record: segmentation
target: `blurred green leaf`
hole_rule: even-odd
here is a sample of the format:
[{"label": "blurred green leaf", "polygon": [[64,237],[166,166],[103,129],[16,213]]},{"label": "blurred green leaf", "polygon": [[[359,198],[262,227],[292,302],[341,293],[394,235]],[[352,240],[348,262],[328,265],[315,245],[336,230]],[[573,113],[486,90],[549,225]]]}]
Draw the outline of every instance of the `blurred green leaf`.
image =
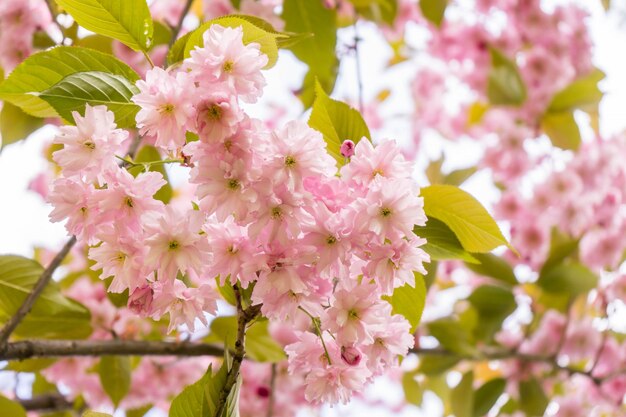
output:
[{"label": "blurred green leaf", "polygon": [[116,408],[122,399],[128,394],[131,386],[131,361],[129,356],[103,356],[100,360],[98,370],[101,384],[104,390],[112,401]]},{"label": "blurred green leaf", "polygon": [[507,57],[500,51],[494,48],[490,48],[492,66],[488,75],[487,92],[487,96],[491,104],[496,105],[509,105],[518,106],[524,103],[527,95],[526,91],[526,87],[520,75],[516,64]]}]

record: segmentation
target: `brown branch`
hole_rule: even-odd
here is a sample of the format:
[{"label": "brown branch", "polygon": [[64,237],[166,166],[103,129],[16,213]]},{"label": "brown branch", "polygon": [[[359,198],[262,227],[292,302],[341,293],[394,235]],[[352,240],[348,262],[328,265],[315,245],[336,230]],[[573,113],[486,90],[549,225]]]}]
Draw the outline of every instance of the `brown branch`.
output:
[{"label": "brown branch", "polygon": [[437,356],[446,356],[459,358],[461,360],[474,361],[497,360],[518,360],[524,362],[543,363],[551,366],[554,370],[566,372],[571,375],[577,374],[585,376],[592,380],[597,385],[617,375],[626,373],[626,369],[621,370],[609,375],[601,377],[594,377],[589,370],[585,370],[568,366],[561,365],[556,362],[556,358],[552,356],[546,356],[527,354],[521,353],[515,350],[495,350],[488,352],[481,352],[477,355],[467,355],[454,352],[441,348],[415,348],[411,350],[412,353]]},{"label": "brown branch", "polygon": [[27,411],[55,411],[55,412],[71,410],[74,408],[74,403],[58,393],[54,393],[50,394],[46,394],[33,397],[29,399],[20,399],[19,402],[22,407]]},{"label": "brown branch", "polygon": [[171,48],[175,42],[182,27],[184,20],[190,9],[193,2],[193,0],[187,0],[187,1],[178,22],[176,26],[173,30],[171,38],[168,45],[168,49],[172,49]]},{"label": "brown branch", "polygon": [[275,400],[275,388],[276,382],[277,366],[274,362],[271,366],[270,389],[270,393],[267,412],[267,417],[273,417],[273,412]]},{"label": "brown branch", "polygon": [[[248,324],[260,313],[261,305],[253,305],[244,310],[241,293],[239,285],[235,285],[233,288],[236,300],[238,322],[237,337],[235,344],[235,351],[232,360],[232,364],[227,374],[225,383],[220,393],[219,400],[216,410],[215,417],[221,416],[226,405],[228,397],[238,380],[241,364],[245,356],[245,335]],[[225,363],[226,367],[229,365]]]},{"label": "brown branch", "polygon": [[59,253],[55,257],[50,264],[41,275],[31,291],[17,311],[7,322],[0,332],[0,353],[2,353],[6,346],[10,336],[24,318],[31,310],[36,300],[48,284],[51,279],[53,274],[56,269],[62,262],[76,242],[76,237],[72,236]]},{"label": "brown branch", "polygon": [[100,356],[106,355],[121,356],[130,356],[134,355],[149,356],[223,356],[224,352],[222,348],[207,344],[186,342],[145,341],[127,340],[26,340],[7,344],[4,352],[0,354],[0,360],[21,360],[40,357]]}]

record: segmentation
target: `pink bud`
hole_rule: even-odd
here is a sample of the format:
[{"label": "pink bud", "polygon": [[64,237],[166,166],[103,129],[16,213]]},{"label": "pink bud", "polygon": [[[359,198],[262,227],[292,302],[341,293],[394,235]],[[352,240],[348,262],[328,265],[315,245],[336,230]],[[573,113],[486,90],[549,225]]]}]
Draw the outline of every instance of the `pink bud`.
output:
[{"label": "pink bud", "polygon": [[142,287],[136,288],[129,297],[128,302],[128,308],[136,314],[140,315],[145,317],[149,315],[153,298],[153,291],[151,287],[146,285]]},{"label": "pink bud", "polygon": [[256,391],[257,395],[262,398],[267,398],[269,397],[271,393],[269,388],[265,386],[259,386]]},{"label": "pink bud", "polygon": [[353,141],[348,139],[343,142],[340,148],[340,152],[343,157],[349,158],[354,155],[354,151],[355,145]]},{"label": "pink bud", "polygon": [[354,347],[349,347],[341,346],[341,357],[346,364],[353,366],[359,365],[362,356],[360,351]]}]

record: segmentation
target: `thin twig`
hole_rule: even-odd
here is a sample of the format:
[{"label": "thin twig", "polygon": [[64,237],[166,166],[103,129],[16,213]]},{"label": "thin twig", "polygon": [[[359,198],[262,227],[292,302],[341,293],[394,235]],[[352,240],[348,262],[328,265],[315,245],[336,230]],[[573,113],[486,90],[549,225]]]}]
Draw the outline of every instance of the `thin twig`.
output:
[{"label": "thin twig", "polygon": [[172,35],[168,45],[168,49],[171,49],[172,46],[175,42],[182,27],[184,20],[190,9],[193,2],[193,0],[187,0],[187,1],[178,22],[172,33]]},{"label": "thin twig", "polygon": [[267,417],[272,417],[273,413],[274,406],[275,400],[275,388],[276,382],[277,366],[274,362],[271,366],[270,386],[269,403],[268,401]]},{"label": "thin twig", "polygon": [[359,54],[359,43],[362,39],[359,37],[357,28],[358,24],[358,18],[354,23],[354,49],[356,65],[356,70],[358,89],[358,94],[359,110],[361,113],[364,111],[363,92],[363,84],[361,68],[361,64]]},{"label": "thin twig", "polygon": [[616,374],[621,374],[626,373],[626,369],[623,369],[613,374],[601,377],[601,378],[590,375],[589,371],[569,366],[560,365],[556,362],[556,358],[546,356],[527,354],[521,353],[515,350],[496,350],[488,352],[481,352],[477,355],[464,355],[441,348],[414,348],[410,352],[418,354],[437,356],[444,356],[455,357],[461,360],[473,361],[504,360],[518,360],[524,362],[543,363],[551,366],[554,370],[566,372],[571,375],[577,374],[585,376],[591,379],[595,384],[599,384],[604,381],[609,379]]},{"label": "thin twig", "polygon": [[256,318],[260,311],[262,305],[253,305],[244,310],[240,287],[236,284],[233,288],[236,300],[238,321],[237,338],[235,342],[235,351],[232,360],[232,364],[227,374],[225,383],[220,392],[219,401],[216,409],[215,416],[221,416],[226,405],[229,396],[238,379],[240,370],[241,364],[245,356],[245,335],[247,326],[249,322]]},{"label": "thin twig", "polygon": [[31,310],[36,300],[48,284],[51,279],[54,272],[62,262],[76,242],[76,237],[72,236],[59,253],[55,257],[50,264],[41,275],[31,291],[27,296],[15,314],[7,322],[0,332],[0,354],[4,351],[10,336],[24,318]]},{"label": "thin twig", "polygon": [[223,348],[201,343],[182,342],[123,340],[27,340],[9,343],[4,352],[0,356],[0,360],[21,360],[40,357],[100,356],[130,356],[134,355],[141,356],[213,356],[222,357],[224,353]]}]

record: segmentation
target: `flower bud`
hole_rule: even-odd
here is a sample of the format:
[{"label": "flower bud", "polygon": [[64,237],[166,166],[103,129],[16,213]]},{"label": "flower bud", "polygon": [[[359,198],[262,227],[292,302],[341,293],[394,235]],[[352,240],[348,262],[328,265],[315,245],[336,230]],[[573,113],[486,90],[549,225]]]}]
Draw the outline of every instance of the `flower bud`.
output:
[{"label": "flower bud", "polygon": [[341,346],[341,357],[343,361],[349,365],[354,366],[358,365],[360,362],[362,357],[361,353],[357,348],[353,347],[349,347]]},{"label": "flower bud", "polygon": [[355,145],[353,141],[348,139],[343,142],[340,148],[340,154],[346,158],[349,158],[354,155],[354,151]]},{"label": "flower bud", "polygon": [[140,315],[144,317],[148,316],[150,311],[153,298],[153,289],[147,285],[142,287],[136,288],[129,297],[128,302],[128,308],[136,314]]}]

